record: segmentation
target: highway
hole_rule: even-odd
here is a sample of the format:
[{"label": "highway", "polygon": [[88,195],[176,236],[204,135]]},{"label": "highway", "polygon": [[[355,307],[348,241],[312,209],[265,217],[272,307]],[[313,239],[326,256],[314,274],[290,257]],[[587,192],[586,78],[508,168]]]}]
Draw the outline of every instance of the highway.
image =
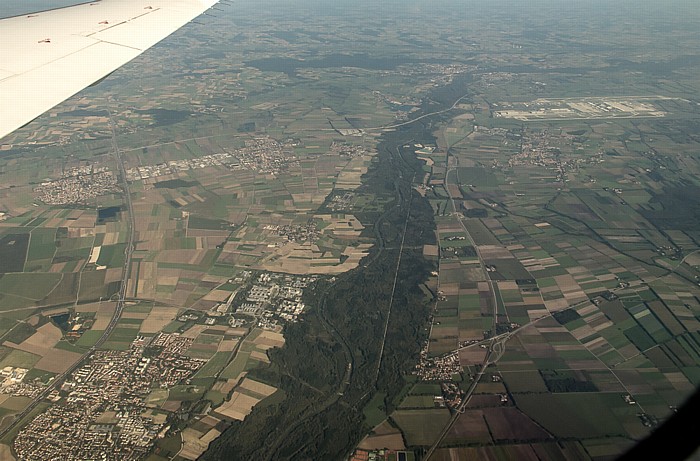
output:
[{"label": "highway", "polygon": [[[505,344],[510,336],[494,336],[488,340],[489,346],[478,372],[475,376],[461,403],[455,410],[449,422],[442,430],[439,436],[423,457],[424,460],[429,460],[432,455],[468,405],[475,390],[489,365],[496,362],[502,356],[505,351]],[[494,282],[490,280],[483,257],[476,243],[469,232],[457,210],[456,204],[449,187],[449,173],[457,169],[449,167],[449,154],[451,147],[448,143],[446,147],[445,166],[447,169],[444,180],[444,187],[448,195],[451,206],[454,213],[470,243],[476,252],[482,272],[487,279],[493,302],[492,323],[492,331],[495,335],[497,322],[498,306],[496,292],[493,285]],[[453,107],[462,99],[461,97]],[[447,140],[446,135],[443,139]],[[492,360],[493,355],[496,359]],[[459,180],[457,177],[457,185]]]},{"label": "highway", "polygon": [[127,241],[125,251],[125,260],[122,269],[120,288],[114,314],[103,334],[97,342],[92,347],[88,353],[92,352],[101,346],[106,341],[118,322],[124,309],[127,289],[131,271],[131,265],[135,242],[135,219],[132,200],[123,159],[116,138],[116,127],[111,113],[108,109],[112,139],[112,145],[117,166],[119,179],[123,190],[126,209],[128,232]]},{"label": "highway", "polygon": [[16,425],[29,415],[52,391],[60,387],[66,378],[82,366],[93,352],[102,346],[116,326],[121,316],[125,306],[126,292],[129,278],[135,238],[135,225],[131,194],[121,153],[116,140],[116,129],[111,113],[107,110],[110,120],[110,125],[112,136],[112,145],[116,162],[118,166],[118,174],[123,190],[127,216],[128,234],[124,265],[122,269],[121,285],[114,313],[108,325],[99,339],[89,350],[84,353],[80,359],[64,372],[56,376],[38,396],[21,412],[16,414],[12,422],[0,432],[0,439],[14,429]]}]

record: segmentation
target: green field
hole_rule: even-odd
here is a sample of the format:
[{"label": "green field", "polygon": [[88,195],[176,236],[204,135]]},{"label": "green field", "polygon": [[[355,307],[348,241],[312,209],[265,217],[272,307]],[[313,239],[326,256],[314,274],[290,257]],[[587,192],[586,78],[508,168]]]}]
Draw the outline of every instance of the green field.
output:
[{"label": "green field", "polygon": [[434,442],[444,426],[450,418],[449,410],[443,409],[409,410],[398,410],[391,414],[391,418],[398,426],[401,429],[408,444],[412,446],[429,446]]},{"label": "green field", "polygon": [[138,335],[138,328],[133,328],[115,327],[108,339],[109,341],[124,342],[130,342],[134,340]]},{"label": "green field", "polygon": [[15,367],[19,367],[29,369],[33,367],[40,359],[41,357],[37,355],[28,352],[17,350],[12,350],[5,358],[0,361],[0,369],[8,366]]},{"label": "green field", "polygon": [[223,379],[233,379],[238,377],[241,372],[245,371],[249,357],[250,357],[250,352],[240,350],[237,354],[235,358],[223,371],[220,376]]},{"label": "green field", "polygon": [[226,366],[227,362],[231,355],[231,353],[227,352],[218,352],[212,356],[203,367],[199,369],[195,376],[195,377],[199,378],[204,377],[214,377],[218,373]]},{"label": "green field", "polygon": [[437,405],[434,404],[434,396],[428,395],[408,395],[401,403],[400,408],[433,408]]},{"label": "green field", "polygon": [[62,275],[53,273],[37,274],[16,274],[4,274],[0,279],[0,293],[25,298],[30,300],[37,301],[44,299],[57,285],[61,281]]},{"label": "green field", "polygon": [[88,330],[77,340],[76,345],[83,347],[90,347],[96,343],[103,334],[103,330]]},{"label": "green field", "polygon": [[191,401],[198,400],[202,398],[205,392],[205,388],[201,386],[191,385],[179,385],[170,389],[168,400],[183,401]]},{"label": "green field", "polygon": [[370,427],[374,427],[386,418],[386,412],[384,408],[384,399],[387,395],[381,392],[375,394],[371,401],[363,408],[363,413],[366,425]]}]

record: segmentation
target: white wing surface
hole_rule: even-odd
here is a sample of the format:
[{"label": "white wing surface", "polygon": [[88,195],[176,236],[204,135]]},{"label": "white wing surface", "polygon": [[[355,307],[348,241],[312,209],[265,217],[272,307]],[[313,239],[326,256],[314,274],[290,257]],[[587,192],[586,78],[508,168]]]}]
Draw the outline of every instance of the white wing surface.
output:
[{"label": "white wing surface", "polygon": [[94,2],[0,20],[0,138],[28,123],[56,105],[109,74],[195,18],[219,1],[217,0],[99,0]]}]

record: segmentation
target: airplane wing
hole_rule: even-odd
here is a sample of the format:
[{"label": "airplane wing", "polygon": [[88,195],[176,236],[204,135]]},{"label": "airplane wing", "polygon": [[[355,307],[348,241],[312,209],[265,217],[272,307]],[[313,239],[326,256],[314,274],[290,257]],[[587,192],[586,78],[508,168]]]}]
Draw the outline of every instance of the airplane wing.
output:
[{"label": "airplane wing", "polygon": [[111,73],[201,14],[219,0],[97,0],[89,3],[31,14],[0,19],[0,138],[25,125],[56,105]]}]

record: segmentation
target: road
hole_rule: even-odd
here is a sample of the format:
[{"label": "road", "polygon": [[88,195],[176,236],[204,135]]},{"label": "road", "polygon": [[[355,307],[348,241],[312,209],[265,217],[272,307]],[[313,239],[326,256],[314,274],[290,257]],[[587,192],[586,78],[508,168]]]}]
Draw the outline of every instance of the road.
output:
[{"label": "road", "polygon": [[116,127],[111,112],[108,111],[112,136],[112,144],[114,151],[114,155],[118,168],[118,173],[124,195],[127,215],[128,237],[125,252],[125,260],[122,269],[120,288],[114,314],[103,334],[97,342],[91,348],[89,353],[97,349],[106,341],[118,322],[125,306],[127,289],[131,271],[131,265],[135,242],[135,219],[132,200],[123,159],[116,138]]},{"label": "road", "polygon": [[65,380],[69,376],[83,365],[92,353],[104,343],[116,326],[122,314],[125,305],[127,285],[130,276],[131,264],[135,238],[135,226],[132,200],[123,160],[116,139],[116,128],[111,114],[108,110],[112,137],[112,146],[114,150],[114,156],[118,166],[118,174],[123,190],[127,213],[128,235],[127,244],[125,252],[125,261],[122,270],[121,285],[114,313],[108,325],[99,339],[89,350],[84,353],[80,359],[64,372],[56,376],[38,396],[21,412],[16,414],[12,422],[0,432],[0,439],[14,429],[16,425],[26,417],[54,390],[58,388]]},{"label": "road", "polygon": [[[439,436],[426,453],[423,459],[427,461],[438,447],[442,441],[469,403],[474,392],[489,365],[496,362],[502,356],[505,351],[505,344],[510,336],[493,336],[488,341],[488,350],[480,366],[478,373],[474,376],[473,381],[460,404],[455,410],[448,424],[444,427]],[[493,306],[491,330],[495,333],[497,321],[498,307],[496,292],[487,272],[485,263],[478,247],[463,221],[462,216],[457,215],[457,219],[464,232],[475,251],[479,261],[480,266],[489,286],[493,302]],[[445,166],[447,169],[443,184],[449,198],[453,213],[458,214],[456,204],[449,187],[449,176],[450,172],[458,170],[449,167],[449,158],[451,146],[448,144],[446,147]],[[447,140],[446,135],[443,139]]]},{"label": "road", "polygon": [[455,410],[449,422],[443,429],[437,439],[425,454],[422,459],[428,461],[457,420],[464,411],[466,407],[469,403],[474,392],[486,370],[490,363],[490,357],[493,352],[490,347],[489,351],[486,355],[479,371],[474,377],[473,381],[460,405]]},{"label": "road", "polygon": [[[379,375],[384,355],[384,351],[386,343],[387,334],[392,311],[399,274],[404,247],[406,233],[411,211],[412,195],[408,197],[407,212],[404,224],[401,241],[399,249],[397,261],[389,304],[386,316],[382,340],[379,353],[379,357],[374,378],[375,384],[379,377]],[[415,172],[410,183],[411,185],[415,179]]]}]

